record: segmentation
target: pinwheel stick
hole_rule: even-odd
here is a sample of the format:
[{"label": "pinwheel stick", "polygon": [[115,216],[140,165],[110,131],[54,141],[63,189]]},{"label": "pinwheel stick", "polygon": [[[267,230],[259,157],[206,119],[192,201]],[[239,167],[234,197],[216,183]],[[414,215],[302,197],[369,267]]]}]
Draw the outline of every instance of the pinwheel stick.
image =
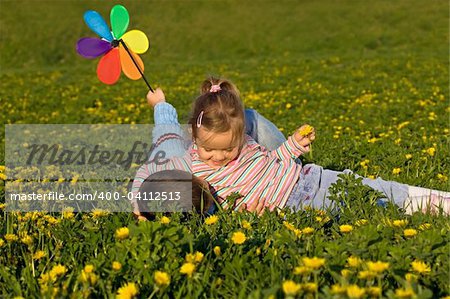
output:
[{"label": "pinwheel stick", "polygon": [[154,91],[147,80],[144,74],[138,65],[133,56],[130,52],[124,41],[121,39],[120,38],[120,43],[123,45],[124,49],[125,49],[132,60],[134,64],[138,70],[144,80],[150,91],[154,92]]}]

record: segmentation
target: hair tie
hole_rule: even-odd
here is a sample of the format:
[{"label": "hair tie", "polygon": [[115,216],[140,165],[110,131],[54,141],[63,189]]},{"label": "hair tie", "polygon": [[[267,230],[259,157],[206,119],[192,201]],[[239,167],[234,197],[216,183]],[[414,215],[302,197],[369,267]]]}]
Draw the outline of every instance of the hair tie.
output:
[{"label": "hair tie", "polygon": [[199,127],[200,129],[202,122],[202,120],[204,113],[203,109],[198,116],[196,124],[198,129]]},{"label": "hair tie", "polygon": [[210,89],[210,92],[213,93],[220,91],[221,89],[219,84],[215,84],[217,85],[212,85]]}]

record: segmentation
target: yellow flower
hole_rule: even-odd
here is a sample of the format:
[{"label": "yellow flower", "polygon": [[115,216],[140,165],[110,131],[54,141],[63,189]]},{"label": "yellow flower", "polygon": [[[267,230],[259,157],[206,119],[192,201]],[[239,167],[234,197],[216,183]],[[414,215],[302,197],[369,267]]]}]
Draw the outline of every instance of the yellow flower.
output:
[{"label": "yellow flower", "polygon": [[315,270],[320,268],[321,267],[325,264],[325,260],[324,258],[312,257],[314,258],[303,257],[302,260],[303,264],[307,267]]},{"label": "yellow flower", "polygon": [[385,262],[377,261],[378,262],[373,262],[369,261],[368,263],[367,261],[367,266],[370,271],[377,273],[381,273],[385,271],[389,268],[389,263]]},{"label": "yellow flower", "polygon": [[314,232],[314,229],[310,227],[304,227],[306,228],[302,229],[302,233],[306,235],[311,234]]},{"label": "yellow flower", "polygon": [[191,277],[196,268],[195,264],[188,262],[189,263],[185,263],[181,266],[180,271],[181,274],[185,274],[189,277]]},{"label": "yellow flower", "polygon": [[358,278],[361,279],[371,279],[375,277],[376,275],[376,273],[369,271],[366,270],[358,272]]},{"label": "yellow flower", "polygon": [[155,271],[154,276],[155,283],[159,286],[168,286],[170,283],[170,276],[168,273],[161,271]]},{"label": "yellow flower", "polygon": [[350,225],[341,225],[339,228],[341,233],[348,233],[352,231],[353,229],[354,228]]},{"label": "yellow flower", "polygon": [[433,147],[431,147],[425,150],[425,151],[428,155],[433,156],[435,155],[436,149]]},{"label": "yellow flower", "polygon": [[300,127],[298,131],[299,135],[303,137],[307,136],[313,132],[314,130],[314,128],[312,126],[308,125],[304,125]]},{"label": "yellow flower", "polygon": [[437,175],[438,180],[443,181],[441,182],[445,182],[449,179],[448,178],[446,175],[439,173]]},{"label": "yellow flower", "polygon": [[112,269],[118,271],[122,268],[122,264],[121,263],[117,261],[113,261],[112,265]]},{"label": "yellow flower", "polygon": [[232,240],[234,244],[238,244],[238,245],[242,244],[246,241],[246,237],[245,234],[239,231],[235,232],[234,232],[232,236]]},{"label": "yellow flower", "polygon": [[350,270],[346,269],[342,269],[341,271],[341,275],[345,278],[349,277],[350,276],[352,272]]},{"label": "yellow flower", "polygon": [[129,234],[129,229],[127,227],[123,227],[116,230],[116,238],[120,240],[122,240],[128,238]]},{"label": "yellow flower", "polygon": [[425,263],[422,261],[416,260],[412,262],[411,265],[414,271],[420,273],[418,274],[423,274],[431,272],[431,268]]},{"label": "yellow flower", "polygon": [[342,294],[346,292],[346,286],[343,286],[339,284],[336,284],[332,285],[331,289],[331,293],[334,294]]},{"label": "yellow flower", "polygon": [[138,293],[138,288],[135,283],[127,283],[127,284],[118,289],[117,295],[117,299],[130,299],[137,295]]},{"label": "yellow flower", "polygon": [[413,236],[417,235],[417,230],[413,229],[405,229],[404,232],[404,236],[407,237],[415,237]]},{"label": "yellow flower", "polygon": [[357,268],[361,263],[361,259],[357,257],[353,256],[351,256],[347,258],[347,262],[349,267]]},{"label": "yellow flower", "polygon": [[392,170],[392,174],[397,175],[401,172],[401,168],[395,168]]},{"label": "yellow flower", "polygon": [[415,297],[415,295],[414,291],[410,288],[405,289],[401,288],[397,289],[396,288],[395,293],[396,297],[401,298],[410,298]]},{"label": "yellow flower", "polygon": [[3,239],[0,238],[0,248],[3,247],[4,243],[5,243]]},{"label": "yellow flower", "polygon": [[221,250],[220,246],[215,246],[213,250],[215,255],[218,256],[222,255],[221,254]]},{"label": "yellow flower", "polygon": [[104,211],[100,209],[94,209],[91,213],[92,217],[94,218],[98,218],[108,215],[108,212],[106,211]]},{"label": "yellow flower", "polygon": [[58,264],[54,266],[53,267],[50,271],[49,274],[52,279],[56,279],[58,276],[62,276],[63,275],[67,272],[67,268],[64,266],[60,264]]},{"label": "yellow flower", "polygon": [[292,272],[296,275],[302,275],[307,274],[311,272],[311,269],[305,266],[298,266],[294,268],[294,272]]},{"label": "yellow flower", "polygon": [[25,244],[26,245],[30,246],[33,242],[33,238],[31,236],[27,235],[23,237],[22,236],[21,242]]},{"label": "yellow flower", "polygon": [[245,220],[242,221],[242,226],[244,229],[251,230],[252,228],[251,224],[247,221]]},{"label": "yellow flower", "polygon": [[292,224],[286,221],[283,221],[283,225],[289,230],[293,231],[295,228]]},{"label": "yellow flower", "polygon": [[412,154],[405,154],[405,158],[408,160],[412,158]]},{"label": "yellow flower", "polygon": [[403,227],[407,225],[408,224],[408,220],[404,219],[402,220],[394,220],[393,222],[393,226],[398,227]]},{"label": "yellow flower", "polygon": [[210,225],[215,224],[219,219],[220,218],[216,215],[214,215],[207,217],[205,220],[205,224]]},{"label": "yellow flower", "polygon": [[428,223],[424,223],[420,225],[419,228],[419,229],[423,231],[424,230],[429,229],[433,226],[432,225]]},{"label": "yellow flower", "polygon": [[353,285],[355,284],[347,286],[346,292],[348,297],[353,299],[354,298],[360,298],[364,295],[365,291],[364,288],[361,288],[357,285]]},{"label": "yellow flower", "polygon": [[37,251],[34,253],[32,258],[35,260],[38,260],[44,257],[45,256],[45,252],[40,250],[38,251]]},{"label": "yellow flower", "polygon": [[358,226],[361,226],[367,224],[368,222],[368,220],[364,219],[360,219],[358,220],[354,223]]},{"label": "yellow flower", "polygon": [[368,292],[369,296],[374,297],[380,297],[382,293],[382,291],[381,287],[377,287],[373,286],[372,287],[368,287],[367,290],[367,294]]},{"label": "yellow flower", "polygon": [[160,220],[160,223],[163,224],[169,224],[170,222],[170,218],[165,216],[162,216]]},{"label": "yellow flower", "polygon": [[303,289],[307,292],[312,293],[317,292],[318,288],[318,287],[317,283],[312,282],[308,282],[303,284]]},{"label": "yellow flower", "polygon": [[94,270],[94,266],[90,264],[86,265],[84,268],[84,272],[87,273],[92,273]]},{"label": "yellow flower", "polygon": [[405,276],[406,281],[411,282],[417,281],[417,277],[418,279],[417,275],[410,273],[406,273]]},{"label": "yellow flower", "polygon": [[195,253],[190,253],[186,255],[186,262],[191,263],[197,263],[201,262],[204,256],[204,254],[200,252],[196,251]]},{"label": "yellow flower", "polygon": [[282,287],[284,294],[288,296],[294,296],[300,291],[301,287],[301,285],[296,283],[295,282],[291,280],[288,280],[283,282]]},{"label": "yellow flower", "polygon": [[0,210],[2,210],[6,208],[6,204],[4,203],[0,203]]},{"label": "yellow flower", "polygon": [[6,234],[4,237],[6,241],[11,242],[17,241],[18,240],[18,236],[14,234]]}]

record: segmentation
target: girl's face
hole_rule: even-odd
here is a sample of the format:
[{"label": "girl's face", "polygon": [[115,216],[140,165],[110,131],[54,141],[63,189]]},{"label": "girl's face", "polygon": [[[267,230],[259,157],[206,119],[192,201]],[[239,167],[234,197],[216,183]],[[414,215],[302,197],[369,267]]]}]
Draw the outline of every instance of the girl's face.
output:
[{"label": "girl's face", "polygon": [[205,130],[204,128],[200,127],[197,132],[198,132],[198,136],[195,140],[198,148],[199,159],[204,162],[212,168],[217,169],[226,165],[230,162],[234,160],[239,154],[241,147],[238,140],[233,140],[232,130],[224,133],[214,133],[210,131]]}]

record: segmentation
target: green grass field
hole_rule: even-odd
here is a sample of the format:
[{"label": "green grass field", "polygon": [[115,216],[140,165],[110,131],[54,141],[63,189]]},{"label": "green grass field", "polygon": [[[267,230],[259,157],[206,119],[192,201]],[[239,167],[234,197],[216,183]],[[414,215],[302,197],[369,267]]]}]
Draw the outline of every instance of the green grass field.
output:
[{"label": "green grass field", "polygon": [[[450,148],[449,143],[449,1],[187,1],[121,1],[130,13],[130,29],[140,29],[149,36],[151,48],[142,56],[146,75],[152,86],[163,88],[167,98],[178,110],[182,122],[186,122],[191,104],[197,95],[200,82],[210,74],[231,79],[239,87],[245,105],[255,109],[275,123],[287,136],[303,123],[313,124],[317,132],[313,155],[307,155],[303,160],[337,170],[350,169],[364,176],[386,178],[404,183],[449,191]],[[291,280],[302,286],[292,296],[351,298],[371,297],[372,288],[379,287],[383,292],[372,297],[402,297],[400,290],[412,290],[420,298],[439,298],[448,295],[449,260],[448,217],[415,214],[411,218],[398,212],[376,210],[366,226],[358,226],[349,219],[360,220],[363,214],[350,214],[349,218],[332,221],[330,225],[315,220],[317,211],[290,215],[286,219],[295,229],[283,223],[284,218],[272,213],[259,219],[250,214],[219,214],[219,222],[210,227],[198,218],[184,225],[175,216],[169,224],[154,223],[134,225],[130,215],[116,214],[99,217],[94,215],[23,217],[2,212],[0,220],[0,290],[6,298],[20,295],[26,298],[54,297],[112,297],[126,283],[137,283],[140,297],[220,297],[261,298],[289,296],[282,283]],[[78,38],[95,36],[83,21],[83,13],[92,8],[106,17],[116,1],[32,1],[0,0],[0,105],[4,124],[94,123],[109,124],[153,123],[153,115],[145,100],[147,88],[143,80],[131,81],[123,76],[115,86],[107,86],[98,81],[95,71],[99,59],[87,60],[76,54],[75,45]],[[369,279],[359,278],[357,273],[368,269],[347,267],[347,258],[353,255],[367,261],[390,262],[389,269]],[[179,273],[185,254],[201,251],[206,257],[196,264],[195,276],[189,278]],[[325,265],[305,274],[293,274],[294,268],[302,265],[301,257],[325,257]],[[409,281],[405,277],[415,259],[431,264],[431,271]],[[242,247],[231,243],[231,232],[243,230],[248,238]],[[331,292],[334,284],[359,286],[365,292],[358,297],[358,290]],[[171,274],[170,285],[158,283],[153,273],[158,270]],[[57,264],[65,265],[66,271],[46,280],[42,278]],[[113,235],[119,227],[130,227],[130,237],[120,241]],[[338,231],[341,224],[352,224],[354,229],[349,235]],[[2,124],[0,164],[4,166],[4,128]],[[403,228],[420,231],[416,238],[404,237]],[[94,265],[95,283],[85,272],[85,265]],[[312,236],[294,233],[310,226],[316,231]],[[112,261],[121,262],[121,271],[110,268]],[[32,236],[33,243],[21,242],[24,234]],[[31,258],[38,250],[46,253],[41,259]],[[390,223],[400,219],[409,221],[405,226]],[[213,252],[214,246],[222,247],[221,257]],[[307,283],[316,283],[319,290],[308,289]],[[353,273],[346,278],[342,271],[349,268]],[[243,220],[252,223],[252,229],[246,229]],[[427,231],[419,228],[427,223],[432,225]]]}]

